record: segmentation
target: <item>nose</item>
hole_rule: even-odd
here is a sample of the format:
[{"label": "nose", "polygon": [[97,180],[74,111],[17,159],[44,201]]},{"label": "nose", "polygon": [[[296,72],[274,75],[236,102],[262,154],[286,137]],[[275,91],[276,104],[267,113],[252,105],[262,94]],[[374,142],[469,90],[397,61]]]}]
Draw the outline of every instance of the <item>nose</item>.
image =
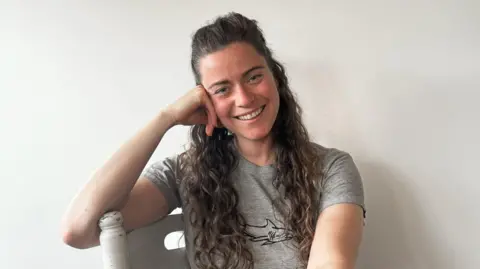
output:
[{"label": "nose", "polygon": [[239,86],[237,89],[235,99],[236,105],[239,107],[247,107],[252,104],[255,99],[254,94],[246,88]]}]

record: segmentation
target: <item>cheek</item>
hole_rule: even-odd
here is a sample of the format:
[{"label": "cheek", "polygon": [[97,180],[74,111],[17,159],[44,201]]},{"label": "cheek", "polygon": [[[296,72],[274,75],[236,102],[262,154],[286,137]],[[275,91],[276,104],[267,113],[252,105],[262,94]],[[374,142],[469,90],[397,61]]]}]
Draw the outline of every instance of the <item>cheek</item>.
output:
[{"label": "cheek", "polygon": [[267,97],[270,99],[275,99],[278,94],[276,82],[273,78],[274,77],[269,76],[268,79],[264,80],[259,86],[259,91],[261,94],[262,95]]},{"label": "cheek", "polygon": [[223,119],[230,118],[230,107],[228,103],[227,102],[219,101],[215,101],[213,105],[214,105],[215,111],[216,114],[219,119]]},{"label": "cheek", "polygon": [[269,85],[269,86],[262,89],[261,95],[266,99],[271,107],[277,107],[279,104],[279,94],[275,85]]}]

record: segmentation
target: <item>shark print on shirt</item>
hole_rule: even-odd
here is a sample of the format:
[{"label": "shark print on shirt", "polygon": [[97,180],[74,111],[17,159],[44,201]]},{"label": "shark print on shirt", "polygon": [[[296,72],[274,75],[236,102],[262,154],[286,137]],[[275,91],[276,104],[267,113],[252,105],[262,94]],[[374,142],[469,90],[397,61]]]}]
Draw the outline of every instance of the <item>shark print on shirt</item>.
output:
[{"label": "shark print on shirt", "polygon": [[261,242],[263,246],[281,242],[289,240],[293,238],[291,231],[285,228],[280,227],[276,225],[272,220],[266,219],[265,225],[258,226],[246,224],[244,234],[250,241],[255,242]]}]

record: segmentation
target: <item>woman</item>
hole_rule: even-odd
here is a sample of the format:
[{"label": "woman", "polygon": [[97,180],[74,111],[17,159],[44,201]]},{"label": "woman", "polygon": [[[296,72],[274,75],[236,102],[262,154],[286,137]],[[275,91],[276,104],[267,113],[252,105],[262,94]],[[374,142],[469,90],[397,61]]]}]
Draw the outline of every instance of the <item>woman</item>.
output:
[{"label": "woman", "polygon": [[[256,22],[236,13],[230,13],[199,29],[193,37],[191,63],[197,86],[171,105],[161,110],[153,120],[120,148],[94,176],[73,201],[65,216],[62,227],[64,241],[73,247],[86,248],[97,245],[99,235],[98,220],[106,211],[119,210],[123,214],[125,229],[132,230],[145,226],[163,217],[178,207],[182,207],[185,217],[186,252],[192,268],[304,268],[345,269],[354,267],[362,233],[364,213],[363,188],[359,173],[350,155],[339,150],[326,148],[311,142],[301,119],[301,110],[290,89],[283,65],[274,59]],[[183,153],[155,163],[142,173],[149,159],[164,135],[171,127],[179,125],[192,125],[190,147]]]}]

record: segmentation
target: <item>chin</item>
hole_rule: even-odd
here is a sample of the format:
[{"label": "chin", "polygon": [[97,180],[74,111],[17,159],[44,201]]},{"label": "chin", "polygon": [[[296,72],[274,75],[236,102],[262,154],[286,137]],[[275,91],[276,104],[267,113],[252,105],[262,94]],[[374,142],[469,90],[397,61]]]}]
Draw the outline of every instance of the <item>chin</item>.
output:
[{"label": "chin", "polygon": [[242,132],[238,132],[237,135],[245,139],[252,140],[262,140],[266,138],[270,135],[270,129],[258,128],[259,129],[250,130],[246,130]]}]

